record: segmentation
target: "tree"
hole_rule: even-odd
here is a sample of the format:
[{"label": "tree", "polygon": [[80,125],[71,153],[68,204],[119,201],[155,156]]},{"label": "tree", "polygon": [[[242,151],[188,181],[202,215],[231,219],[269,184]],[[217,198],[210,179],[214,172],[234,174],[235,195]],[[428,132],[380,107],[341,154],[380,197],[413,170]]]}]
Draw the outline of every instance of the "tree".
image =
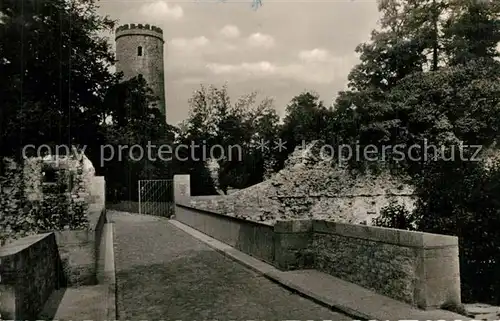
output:
[{"label": "tree", "polygon": [[[164,122],[164,117],[158,109],[149,107],[154,97],[143,76],[139,76],[117,84],[108,91],[105,101],[108,105],[108,121],[102,125],[102,129],[106,144],[112,146],[113,157],[105,163],[104,171],[110,191],[117,190],[124,191],[126,199],[135,200],[137,196],[137,182],[141,179],[168,179],[172,177],[174,170],[173,155],[158,155],[159,147],[173,146],[175,129]],[[109,159],[109,155],[101,155],[101,159]],[[123,150],[119,147],[128,147]],[[141,150],[136,149],[138,145]],[[133,150],[132,146],[137,146]]]},{"label": "tree", "polygon": [[289,153],[293,152],[295,148],[303,143],[319,139],[327,141],[331,138],[331,134],[329,125],[332,114],[332,110],[324,106],[317,93],[306,91],[294,97],[286,108],[286,114],[283,121],[283,125],[280,132],[280,138],[286,142],[286,150],[282,151],[278,157],[281,168]]},{"label": "tree", "polygon": [[348,77],[350,89],[356,91],[376,90],[375,92],[389,90],[399,80],[411,73],[422,70],[427,61],[424,51],[427,44],[422,38],[426,38],[418,34],[409,32],[409,24],[416,24],[410,19],[409,12],[417,5],[408,3],[408,1],[392,0],[384,0],[378,2],[382,18],[380,22],[380,30],[373,30],[371,36],[371,42],[360,44],[355,50],[360,56],[361,63],[354,67]]},{"label": "tree", "polygon": [[[185,130],[183,134],[182,140],[187,146],[193,142],[206,147],[207,152],[216,146],[212,151],[218,151],[222,147],[223,152],[215,153],[205,156],[212,156],[218,160],[219,188],[225,193],[229,187],[238,188],[243,188],[262,181],[267,166],[273,162],[273,153],[269,150],[259,150],[259,144],[261,140],[274,141],[277,134],[277,128],[278,116],[272,105],[272,100],[266,99],[257,104],[256,93],[252,93],[241,97],[232,105],[225,85],[220,88],[213,86],[206,87],[202,86],[195,92],[190,100],[191,106],[190,115],[184,126]],[[206,171],[206,160],[200,151],[194,155],[199,161],[191,159],[184,164],[189,166],[189,171]],[[208,172],[202,177],[210,177]]]},{"label": "tree", "polygon": [[[480,301],[498,304],[500,299],[499,284],[487,280],[497,280],[499,275],[496,266],[500,260],[498,249],[500,242],[496,232],[499,226],[498,179],[498,167],[488,170],[483,163],[471,160],[474,150],[462,145],[482,145],[483,149],[498,152],[497,144],[500,132],[500,88],[498,81],[500,63],[494,59],[497,55],[499,12],[499,5],[494,2],[481,4],[469,0],[389,1],[382,2],[382,30],[374,33],[372,42],[359,47],[362,63],[354,68],[350,76],[350,90],[340,94],[336,102],[331,126],[344,142],[365,145],[369,144],[394,146],[399,144],[406,147],[405,156],[396,166],[409,176],[418,196],[417,209],[410,214],[398,209],[386,211],[379,223],[400,228],[409,228],[409,222],[415,223],[417,230],[458,236],[460,241],[461,275],[464,301]],[[435,148],[418,151],[410,160],[408,147],[414,145],[423,146],[424,141]],[[393,53],[405,46],[412,48],[403,59]]]},{"label": "tree", "polygon": [[108,17],[100,17],[96,12],[95,1],[87,0],[68,1],[62,0],[5,0],[0,7],[1,24],[0,37],[3,41],[0,45],[0,95],[3,99],[0,115],[0,150],[5,155],[16,154],[19,158],[22,147],[27,144],[80,144],[96,150],[99,143],[99,125],[103,118],[105,107],[102,103],[102,98],[109,87],[117,81],[116,76],[109,72],[108,67],[113,63],[113,57],[106,39],[97,35],[100,31],[112,28],[114,23]]},{"label": "tree", "polygon": [[444,29],[445,39],[444,50],[449,58],[449,64],[455,65],[460,64],[465,64],[478,58],[487,59],[491,60],[499,56],[497,46],[500,41],[500,4],[496,1],[454,1],[450,15],[447,21]]}]

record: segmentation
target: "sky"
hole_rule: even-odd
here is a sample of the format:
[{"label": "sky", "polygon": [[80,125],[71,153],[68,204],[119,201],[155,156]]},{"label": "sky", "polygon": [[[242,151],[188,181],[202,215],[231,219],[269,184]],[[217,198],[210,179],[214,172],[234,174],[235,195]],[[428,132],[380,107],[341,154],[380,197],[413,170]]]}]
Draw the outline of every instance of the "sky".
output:
[{"label": "sky", "polygon": [[[229,93],[234,102],[239,96],[257,91],[259,100],[269,97],[274,98],[274,105],[279,115],[283,117],[286,106],[293,97],[308,89],[317,92],[326,105],[330,106],[338,91],[346,89],[347,76],[352,67],[359,61],[354,50],[358,44],[368,41],[371,30],[377,27],[378,15],[376,0],[307,0],[303,1],[277,0],[262,0],[262,5],[257,9],[252,9],[253,0],[180,0],[175,1],[161,0],[102,0],[98,2],[100,13],[118,21],[118,24],[135,23],[151,24],[162,28],[165,42],[165,81],[167,101],[167,122],[174,125],[187,118],[189,109],[188,100],[200,84],[220,86],[227,83]],[[113,36],[109,40],[114,44]]]}]

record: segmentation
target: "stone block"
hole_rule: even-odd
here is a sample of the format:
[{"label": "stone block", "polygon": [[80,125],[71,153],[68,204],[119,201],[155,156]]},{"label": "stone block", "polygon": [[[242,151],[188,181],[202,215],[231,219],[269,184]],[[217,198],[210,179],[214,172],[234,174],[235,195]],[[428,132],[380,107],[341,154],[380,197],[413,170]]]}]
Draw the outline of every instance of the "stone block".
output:
[{"label": "stone block", "polygon": [[97,275],[98,261],[100,249],[100,242],[106,218],[106,213],[104,208],[98,204],[90,204],[88,212],[88,216],[90,223],[88,228],[84,230],[74,230],[58,231],[54,232],[60,255],[63,269],[68,286],[75,287],[85,285],[93,285],[97,283]]},{"label": "stone block", "polygon": [[368,226],[354,225],[321,221],[317,220],[313,222],[314,265],[317,269],[345,280],[362,286],[384,295],[425,309],[439,307],[446,303],[460,304],[460,285],[458,251],[458,238],[449,236]]},{"label": "stone block", "polygon": [[54,233],[57,241],[63,248],[67,246],[75,244],[83,244],[95,241],[94,240],[94,235],[87,230],[67,230],[63,231],[55,231]]},{"label": "stone block", "polygon": [[15,286],[9,285],[0,284],[0,317],[4,320],[16,320],[16,290]]},{"label": "stone block", "polygon": [[274,232],[274,260],[277,267],[283,270],[303,269],[312,268],[314,260],[312,251],[311,250],[313,238],[312,229],[312,221],[292,221],[280,222],[279,226],[275,225]]},{"label": "stone block", "polygon": [[445,304],[460,305],[461,301],[460,282],[459,253],[458,246],[446,246],[448,247],[436,248],[437,247],[426,248],[418,252],[421,268],[419,269],[418,280],[415,286],[419,287],[416,299],[420,308],[427,309],[438,308]]},{"label": "stone block", "polygon": [[434,248],[438,248],[445,247],[449,246],[454,247],[458,246],[458,237],[454,236],[426,233],[421,233],[422,235],[422,246],[427,249]]},{"label": "stone block", "polygon": [[275,242],[277,246],[279,246],[280,250],[293,249],[304,249],[309,247],[312,241],[312,233],[303,233],[299,232],[297,233],[276,233],[275,238]]},{"label": "stone block", "polygon": [[174,199],[177,201],[185,200],[190,198],[191,196],[190,183],[190,175],[175,175],[174,178]]},{"label": "stone block", "polygon": [[17,240],[11,244],[2,247],[0,255],[0,314],[3,319],[22,320],[32,320],[36,318],[47,300],[54,290],[64,285],[64,281],[61,277],[61,264],[55,237],[53,233],[29,237]]},{"label": "stone block", "polygon": [[311,232],[313,224],[312,220],[290,220],[286,221],[277,221],[274,226],[274,231],[277,233],[286,233],[307,232]]}]

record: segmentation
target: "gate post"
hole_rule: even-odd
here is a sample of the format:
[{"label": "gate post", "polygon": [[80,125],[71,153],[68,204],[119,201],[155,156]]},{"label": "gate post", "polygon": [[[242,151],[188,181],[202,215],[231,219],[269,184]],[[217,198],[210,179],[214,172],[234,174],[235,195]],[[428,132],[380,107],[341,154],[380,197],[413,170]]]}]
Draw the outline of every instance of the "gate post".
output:
[{"label": "gate post", "polygon": [[190,176],[189,174],[186,174],[182,175],[175,175],[174,178],[174,205],[175,207],[175,203],[185,201],[189,199],[191,195],[190,190]]}]

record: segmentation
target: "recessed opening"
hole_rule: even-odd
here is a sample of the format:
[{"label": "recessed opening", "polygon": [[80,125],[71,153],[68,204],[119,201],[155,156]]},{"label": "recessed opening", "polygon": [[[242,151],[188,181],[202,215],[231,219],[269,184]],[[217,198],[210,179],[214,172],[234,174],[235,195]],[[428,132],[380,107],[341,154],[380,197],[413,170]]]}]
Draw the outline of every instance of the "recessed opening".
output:
[{"label": "recessed opening", "polygon": [[137,49],[137,54],[138,56],[142,56],[143,54],[143,50],[142,46],[139,46]]},{"label": "recessed opening", "polygon": [[55,169],[51,169],[51,168],[49,169],[45,169],[42,174],[43,176],[43,182],[46,183],[56,183],[57,181],[57,172]]}]

